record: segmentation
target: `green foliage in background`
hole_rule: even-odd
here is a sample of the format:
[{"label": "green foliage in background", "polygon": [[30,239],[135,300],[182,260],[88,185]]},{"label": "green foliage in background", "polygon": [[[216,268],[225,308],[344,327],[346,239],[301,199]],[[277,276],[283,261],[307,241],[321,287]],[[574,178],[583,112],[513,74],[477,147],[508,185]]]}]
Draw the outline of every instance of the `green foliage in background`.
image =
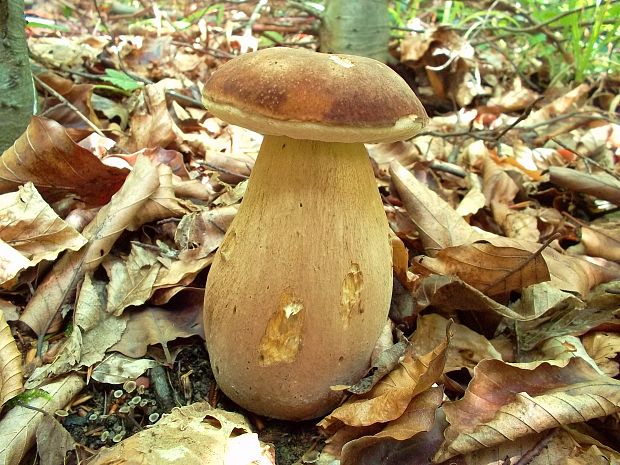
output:
[{"label": "green foliage in background", "polygon": [[550,84],[562,82],[581,82],[590,77],[596,77],[602,73],[620,75],[620,63],[618,59],[618,48],[620,41],[620,0],[522,0],[518,3],[506,0],[474,2],[450,1],[394,0],[390,9],[393,26],[402,28],[414,17],[422,15],[428,20],[429,13],[435,16],[437,23],[457,29],[475,46],[481,50],[492,47],[498,48],[526,73],[542,70]]}]

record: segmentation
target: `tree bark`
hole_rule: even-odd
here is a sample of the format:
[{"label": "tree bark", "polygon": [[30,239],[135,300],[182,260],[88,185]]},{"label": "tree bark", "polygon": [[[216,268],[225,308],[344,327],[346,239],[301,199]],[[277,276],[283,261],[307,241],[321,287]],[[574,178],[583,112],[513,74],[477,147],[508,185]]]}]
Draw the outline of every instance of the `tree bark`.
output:
[{"label": "tree bark", "polygon": [[364,56],[376,59],[383,62],[387,61],[389,56],[388,47],[390,34],[388,12],[388,0],[328,0],[322,19],[320,31],[320,48],[322,52],[335,53],[341,53]]},{"label": "tree bark", "polygon": [[0,153],[4,152],[21,135],[28,125],[34,109],[34,90],[29,60],[25,33],[24,4],[23,0],[0,0]]}]

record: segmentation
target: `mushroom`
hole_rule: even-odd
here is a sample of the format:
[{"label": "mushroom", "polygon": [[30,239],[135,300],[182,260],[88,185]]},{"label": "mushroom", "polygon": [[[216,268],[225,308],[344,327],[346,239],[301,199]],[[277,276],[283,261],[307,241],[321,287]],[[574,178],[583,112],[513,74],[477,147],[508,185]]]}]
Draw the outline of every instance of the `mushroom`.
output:
[{"label": "mushroom", "polygon": [[236,403],[256,413],[280,419],[301,420],[321,416],[337,405],[344,393],[331,387],[356,383],[368,370],[372,351],[388,315],[392,286],[392,258],[387,220],[364,143],[389,142],[412,137],[428,120],[423,107],[407,83],[383,63],[364,57],[318,53],[300,49],[272,48],[236,57],[215,71],[205,85],[202,99],[207,109],[222,120],[265,134],[242,204],[219,249],[208,274],[204,304],[205,337],[214,375],[221,390]]}]

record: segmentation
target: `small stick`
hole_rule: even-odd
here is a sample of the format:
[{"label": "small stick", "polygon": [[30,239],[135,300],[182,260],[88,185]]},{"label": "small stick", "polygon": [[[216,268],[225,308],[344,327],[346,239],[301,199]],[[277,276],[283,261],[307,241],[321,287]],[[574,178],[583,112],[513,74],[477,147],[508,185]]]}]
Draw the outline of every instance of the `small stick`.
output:
[{"label": "small stick", "polygon": [[105,138],[106,137],[97,126],[92,123],[83,113],[63,96],[35,75],[33,75],[34,80],[45,90],[50,93],[62,102],[78,115],[79,118],[81,119],[100,136]]}]

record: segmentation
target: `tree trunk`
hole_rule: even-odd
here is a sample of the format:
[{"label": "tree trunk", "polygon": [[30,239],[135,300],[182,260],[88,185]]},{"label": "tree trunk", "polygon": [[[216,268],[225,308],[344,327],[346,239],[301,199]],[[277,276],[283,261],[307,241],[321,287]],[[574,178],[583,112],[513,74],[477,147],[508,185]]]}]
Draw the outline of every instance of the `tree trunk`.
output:
[{"label": "tree trunk", "polygon": [[320,32],[320,48],[322,52],[335,53],[342,53],[369,57],[384,62],[388,61],[388,45],[390,34],[388,15],[388,0],[328,0],[323,14]]},{"label": "tree trunk", "polygon": [[25,24],[24,15],[24,0],[0,0],[0,153],[4,152],[21,135],[28,125],[34,109],[34,90],[24,29]]}]

